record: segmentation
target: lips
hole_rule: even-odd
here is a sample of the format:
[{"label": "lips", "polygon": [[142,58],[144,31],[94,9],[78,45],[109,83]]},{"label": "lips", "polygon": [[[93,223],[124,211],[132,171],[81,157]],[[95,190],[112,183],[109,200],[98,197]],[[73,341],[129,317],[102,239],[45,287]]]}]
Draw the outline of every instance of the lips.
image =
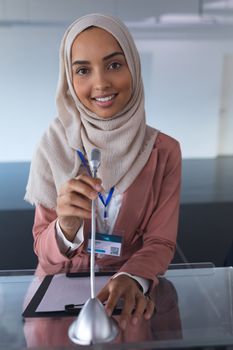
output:
[{"label": "lips", "polygon": [[116,93],[114,94],[102,96],[97,96],[92,98],[93,102],[94,100],[96,104],[101,107],[111,107],[114,102],[115,97],[118,95]]},{"label": "lips", "polygon": [[107,102],[112,100],[115,96],[115,94],[112,94],[112,95],[100,97],[95,97],[94,99],[99,102]]}]

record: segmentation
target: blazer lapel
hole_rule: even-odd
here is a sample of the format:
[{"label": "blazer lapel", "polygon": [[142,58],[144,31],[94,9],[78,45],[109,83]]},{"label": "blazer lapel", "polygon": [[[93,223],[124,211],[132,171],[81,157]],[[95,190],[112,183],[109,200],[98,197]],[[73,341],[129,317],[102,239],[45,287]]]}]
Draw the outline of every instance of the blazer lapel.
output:
[{"label": "blazer lapel", "polygon": [[139,225],[142,216],[142,212],[146,210],[145,206],[148,199],[149,193],[152,189],[153,174],[154,174],[156,169],[158,157],[158,149],[153,149],[148,161],[139,175],[135,180],[132,185],[128,188],[124,194],[123,200],[114,229],[115,232],[119,231],[123,229],[126,236],[130,235],[130,231]]}]

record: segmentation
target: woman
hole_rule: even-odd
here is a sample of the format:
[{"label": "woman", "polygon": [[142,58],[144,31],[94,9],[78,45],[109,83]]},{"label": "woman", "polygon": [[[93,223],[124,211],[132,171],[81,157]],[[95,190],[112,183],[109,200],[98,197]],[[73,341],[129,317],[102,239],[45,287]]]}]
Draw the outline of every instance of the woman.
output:
[{"label": "woman", "polygon": [[[25,199],[36,205],[33,233],[35,241],[34,248],[39,260],[37,272],[41,274],[52,274],[68,271],[76,271],[89,265],[88,245],[91,213],[91,200],[98,198],[97,222],[100,235],[98,243],[106,248],[98,250],[103,254],[97,254],[96,265],[100,268],[112,266],[117,272],[104,288],[99,292],[98,297],[102,302],[106,301],[106,310],[110,316],[119,298],[125,299],[119,325],[124,330],[129,320],[135,325],[142,316],[147,320],[153,315],[154,303],[144,294],[151,291],[158,282],[157,275],[165,272],[174,254],[176,239],[178,219],[181,170],[181,157],[179,143],[172,138],[146,125],[145,118],[143,85],[141,75],[139,55],[129,31],[122,22],[113,17],[99,14],[92,14],[78,19],[67,30],[62,40],[60,52],[60,71],[57,95],[57,117],[42,137],[32,161]],[[101,162],[97,179],[90,177],[88,163],[92,148],[98,148],[101,152]]]}]

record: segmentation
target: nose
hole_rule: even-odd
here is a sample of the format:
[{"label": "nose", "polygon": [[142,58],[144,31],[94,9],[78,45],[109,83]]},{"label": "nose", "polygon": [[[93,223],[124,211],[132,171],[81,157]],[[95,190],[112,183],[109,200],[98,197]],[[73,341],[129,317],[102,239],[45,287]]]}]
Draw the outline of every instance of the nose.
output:
[{"label": "nose", "polygon": [[99,71],[95,73],[93,81],[93,85],[95,90],[98,91],[104,91],[111,87],[111,83],[107,76],[105,72],[101,71]]}]

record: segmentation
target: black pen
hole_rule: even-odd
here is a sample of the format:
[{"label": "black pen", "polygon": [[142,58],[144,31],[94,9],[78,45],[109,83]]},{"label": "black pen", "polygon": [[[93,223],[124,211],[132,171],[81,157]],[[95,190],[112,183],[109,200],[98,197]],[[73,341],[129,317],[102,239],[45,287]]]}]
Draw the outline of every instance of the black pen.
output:
[{"label": "black pen", "polygon": [[67,304],[64,306],[65,310],[65,311],[70,313],[75,312],[83,307],[84,304],[83,303],[81,304]]}]

